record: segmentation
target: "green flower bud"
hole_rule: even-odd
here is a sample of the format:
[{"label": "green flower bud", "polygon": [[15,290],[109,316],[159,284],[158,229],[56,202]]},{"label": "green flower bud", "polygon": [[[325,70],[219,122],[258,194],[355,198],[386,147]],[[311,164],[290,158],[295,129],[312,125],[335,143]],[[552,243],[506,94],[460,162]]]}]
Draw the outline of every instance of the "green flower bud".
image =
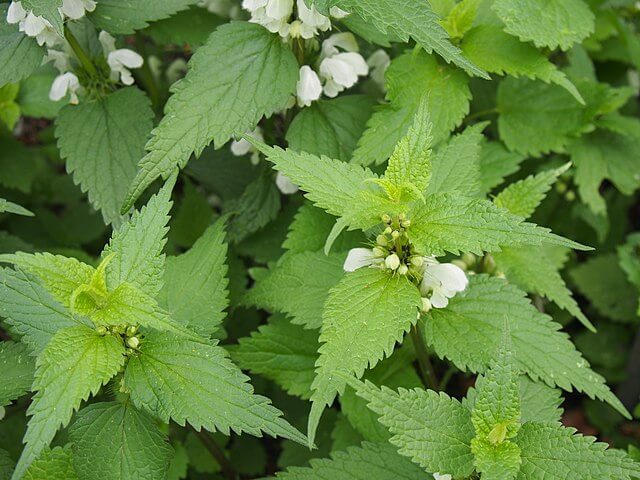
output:
[{"label": "green flower bud", "polygon": [[425,313],[432,309],[432,305],[429,299],[425,297],[422,297],[421,302],[422,300],[422,304],[421,311]]},{"label": "green flower bud", "polygon": [[576,198],[575,192],[571,190],[569,191],[567,191],[565,195],[565,199],[570,202],[574,201]]},{"label": "green flower bud", "polygon": [[465,262],[467,265],[469,267],[475,264],[477,259],[476,255],[475,255],[471,253],[464,253],[461,258],[463,262]]},{"label": "green flower bud", "polygon": [[397,270],[400,275],[405,275],[407,274],[409,270],[407,266],[405,264],[401,264],[398,268],[398,270]]},{"label": "green flower bud", "polygon": [[451,261],[452,264],[457,266],[464,271],[466,271],[468,267],[466,263],[464,261],[457,259]]},{"label": "green flower bud", "polygon": [[396,270],[400,267],[400,260],[397,254],[394,253],[386,257],[385,261],[385,265],[387,268],[395,271]]},{"label": "green flower bud", "polygon": [[561,194],[566,192],[567,190],[567,184],[563,182],[557,182],[555,186],[556,191]]},{"label": "green flower bud", "polygon": [[411,223],[411,221],[409,220],[405,220],[401,222],[401,226],[405,228],[406,228],[410,227]]},{"label": "green flower bud", "polygon": [[379,247],[374,247],[376,248],[373,248],[372,252],[375,257],[385,257],[387,254],[387,250]]},{"label": "green flower bud", "polygon": [[387,227],[384,231],[383,233],[388,235],[392,233],[392,229],[391,227]]},{"label": "green flower bud", "polygon": [[139,346],[140,342],[138,338],[139,337],[134,336],[129,338],[126,341],[127,346],[128,346],[131,348],[135,349]]},{"label": "green flower bud", "polygon": [[412,265],[418,268],[422,267],[424,264],[424,258],[421,256],[414,256],[412,257],[411,257],[410,261]]},{"label": "green flower bud", "polygon": [[399,221],[403,222],[406,218],[406,214],[402,213],[398,216]]},{"label": "green flower bud", "polygon": [[396,230],[395,230],[391,232],[392,239],[393,238],[395,240],[400,237],[400,232]]},{"label": "green flower bud", "polygon": [[391,217],[387,214],[383,214],[381,218],[383,223],[389,224],[391,221]]},{"label": "green flower bud", "polygon": [[126,336],[128,337],[132,337],[137,333],[138,327],[136,326],[128,326],[126,330]]},{"label": "green flower bud", "polygon": [[96,330],[99,335],[104,336],[108,334],[109,333],[107,327],[101,325],[96,328]]},{"label": "green flower bud", "polygon": [[381,234],[376,237],[376,239],[377,243],[382,246],[386,246],[388,244],[388,240],[386,236],[383,234]]}]

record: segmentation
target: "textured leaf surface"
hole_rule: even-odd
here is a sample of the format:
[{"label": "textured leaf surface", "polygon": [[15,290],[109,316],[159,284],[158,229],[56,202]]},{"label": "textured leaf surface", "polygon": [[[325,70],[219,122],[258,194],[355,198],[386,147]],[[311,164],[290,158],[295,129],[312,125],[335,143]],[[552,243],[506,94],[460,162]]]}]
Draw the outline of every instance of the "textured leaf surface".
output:
[{"label": "textured leaf surface", "polygon": [[19,478],[28,466],[51,441],[59,427],[68,424],[73,412],[78,409],[82,401],[93,395],[120,370],[125,360],[123,343],[112,336],[101,336],[94,330],[85,326],[66,328],[57,332],[38,359],[33,389],[37,392],[27,412],[31,417],[24,439],[25,447],[19,461],[13,478]]},{"label": "textured leaf surface", "polygon": [[565,428],[559,425],[528,423],[523,426],[516,440],[521,449],[522,457],[522,465],[518,476],[519,480],[543,479],[548,480],[582,480],[587,478],[613,480],[627,480],[640,476],[640,464],[632,460],[623,452],[619,450],[607,450],[607,444],[596,442],[594,437],[583,436],[575,433],[575,429]]},{"label": "textured leaf surface", "polygon": [[488,193],[503,182],[504,178],[518,171],[520,163],[525,159],[525,156],[515,152],[510,152],[499,142],[489,141],[482,145],[480,156],[480,183],[482,188],[482,192]]},{"label": "textured leaf surface", "polygon": [[124,404],[117,402],[103,402],[93,404],[80,411],[69,432],[73,450],[73,464],[80,478],[90,480],[128,480],[165,479],[173,451],[165,436],[158,427],[154,419],[147,414],[136,409],[130,403]]},{"label": "textured leaf surface", "polygon": [[496,0],[493,5],[494,10],[506,26],[506,32],[519,37],[522,41],[530,41],[539,47],[548,47],[554,49],[559,47],[563,50],[567,50],[575,43],[581,42],[585,38],[595,31],[595,17],[584,0]]},{"label": "textured leaf surface", "polygon": [[95,10],[88,15],[92,22],[100,29],[105,30],[113,34],[132,34],[136,30],[144,28],[151,22],[166,18],[198,2],[195,0],[164,0],[160,3],[150,0],[102,0],[97,5]]},{"label": "textured leaf surface", "polygon": [[0,296],[2,300],[0,304],[0,314],[4,317],[11,330],[21,336],[22,342],[26,343],[34,354],[39,354],[58,330],[80,324],[67,309],[54,299],[50,293],[43,287],[33,275],[17,270],[2,268],[0,272]]},{"label": "textured leaf surface", "polygon": [[263,376],[275,382],[289,393],[306,399],[311,396],[311,384],[314,378],[314,366],[318,356],[317,351],[319,346],[317,330],[306,330],[299,326],[293,324],[287,319],[281,316],[272,316],[268,324],[260,327],[247,338],[240,338],[238,347],[231,349],[231,357],[241,368]]},{"label": "textured leaf surface", "polygon": [[99,100],[82,102],[78,105],[67,105],[61,110],[56,123],[56,135],[61,156],[66,159],[67,171],[73,174],[74,180],[88,196],[93,206],[101,211],[106,223],[120,224],[120,209],[130,184],[137,172],[137,164],[144,152],[144,145],[151,130],[153,113],[150,101],[143,92],[132,86],[117,91]]},{"label": "textured leaf surface", "polygon": [[139,355],[130,359],[124,377],[124,383],[131,393],[131,398],[136,406],[145,409],[166,422],[172,419],[181,426],[188,422],[197,430],[204,428],[211,431],[218,430],[228,435],[232,429],[235,433],[245,432],[261,437],[262,432],[295,440],[300,443],[306,443],[306,438],[283,419],[279,410],[272,406],[267,398],[254,394],[248,378],[231,361],[222,347],[175,337],[164,333],[160,334],[150,333],[141,344]]},{"label": "textured leaf surface", "polygon": [[34,15],[43,17],[45,19],[51,24],[56,32],[61,36],[63,35],[63,19],[62,15],[59,11],[63,4],[63,0],[22,0],[21,4],[24,10],[31,11]]},{"label": "textured leaf surface", "polygon": [[184,168],[192,153],[199,155],[212,140],[218,149],[233,135],[239,135],[254,128],[262,116],[269,115],[285,106],[290,96],[294,94],[298,73],[298,68],[294,56],[277,35],[271,34],[261,26],[245,22],[234,22],[218,28],[190,60],[187,76],[174,86],[172,95],[166,105],[164,118],[154,130],[146,148],[150,152],[140,161],[140,170],[130,189],[125,205],[127,211],[138,196],[159,176],[167,178],[176,167]]},{"label": "textured leaf surface", "polygon": [[0,73],[0,86],[10,83],[15,83],[27,77],[40,66],[45,53],[45,49],[39,46],[36,41],[18,30],[18,26],[6,23],[8,4],[4,4],[0,6],[0,63],[3,67]]},{"label": "textured leaf surface", "polygon": [[425,336],[428,344],[432,345],[438,355],[449,359],[460,368],[475,371],[485,371],[491,360],[491,353],[496,351],[506,317],[508,322],[515,364],[519,370],[525,372],[535,380],[540,379],[550,386],[558,386],[569,392],[573,388],[605,401],[625,415],[626,410],[605,384],[603,378],[591,370],[588,363],[575,348],[565,333],[559,331],[561,327],[539,311],[528,301],[520,290],[500,279],[483,275],[471,276],[469,288],[451,300],[447,309],[434,309],[426,315],[424,325]]},{"label": "textured leaf surface", "polygon": [[22,478],[24,480],[78,480],[77,474],[73,466],[73,455],[70,447],[57,447],[52,449],[45,449],[39,457],[29,467]]},{"label": "textured leaf surface", "polygon": [[473,458],[470,446],[474,433],[469,412],[459,401],[450,397],[444,393],[437,393],[431,390],[415,389],[411,390],[399,389],[397,393],[385,387],[379,389],[368,381],[364,383],[351,381],[358,395],[368,401],[368,407],[379,415],[379,421],[388,428],[392,435],[390,442],[398,448],[398,453],[407,457],[430,472],[446,472],[456,477],[466,477],[473,472]]},{"label": "textured leaf surface", "polygon": [[188,252],[178,256],[167,257],[163,288],[160,293],[159,304],[167,309],[173,320],[189,326],[199,332],[211,334],[217,330],[225,316],[224,311],[228,305],[228,287],[226,258],[227,254],[227,247],[224,241],[224,221],[220,220],[208,228]]},{"label": "textured leaf surface", "polygon": [[3,379],[0,385],[0,407],[7,405],[12,401],[30,391],[33,379],[35,368],[35,361],[29,354],[26,344],[7,341],[0,342],[0,369],[3,373]]},{"label": "textured leaf surface", "polygon": [[338,451],[329,458],[325,459],[315,459],[310,461],[310,467],[291,467],[285,472],[278,473],[276,478],[284,480],[358,480],[362,479],[377,480],[403,479],[408,480],[429,480],[432,476],[424,472],[416,465],[397,454],[393,446],[382,443],[373,443],[365,442],[359,447],[351,447],[344,451]]},{"label": "textured leaf surface", "polygon": [[316,375],[312,387],[314,391],[312,397],[313,405],[309,420],[310,438],[312,436],[324,406],[331,404],[336,394],[344,391],[345,381],[336,374],[362,376],[367,368],[372,368],[381,360],[392,353],[396,342],[401,341],[405,332],[416,322],[416,314],[420,304],[420,295],[418,289],[403,276],[392,276],[380,269],[362,268],[346,275],[331,291],[324,308],[320,341],[322,345],[319,350],[320,356],[316,363]]},{"label": "textured leaf surface", "polygon": [[409,215],[411,226],[407,233],[416,246],[425,254],[439,256],[447,252],[455,253],[468,252],[480,254],[484,251],[500,251],[501,246],[516,245],[539,245],[544,243],[560,245],[578,249],[589,249],[581,245],[550,233],[548,229],[525,222],[523,218],[498,208],[489,201],[482,199],[471,199],[456,194],[442,193],[427,196],[425,203],[415,205]]}]

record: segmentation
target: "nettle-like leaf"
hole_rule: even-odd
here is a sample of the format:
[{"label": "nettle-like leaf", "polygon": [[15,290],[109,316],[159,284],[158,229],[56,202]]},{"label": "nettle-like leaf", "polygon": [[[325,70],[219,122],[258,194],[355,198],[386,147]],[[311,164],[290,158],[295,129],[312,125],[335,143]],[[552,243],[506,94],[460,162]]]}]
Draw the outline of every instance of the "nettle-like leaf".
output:
[{"label": "nettle-like leaf", "polygon": [[24,10],[31,11],[34,15],[43,17],[45,19],[51,24],[56,32],[61,36],[63,36],[63,18],[59,10],[63,4],[63,0],[22,0],[21,4]]},{"label": "nettle-like leaf", "polygon": [[56,447],[52,449],[45,449],[42,453],[29,467],[22,478],[25,480],[56,480],[60,479],[71,480],[79,480],[73,465],[73,454],[70,446],[63,447]]},{"label": "nettle-like leaf", "polygon": [[87,101],[77,105],[70,105],[63,107],[56,121],[56,135],[61,156],[66,159],[67,172],[74,174],[74,179],[88,195],[89,199],[94,207],[100,210],[106,223],[121,224],[120,208],[130,184],[137,172],[137,163],[144,151],[144,145],[151,130],[153,113],[149,99],[139,90],[130,86],[93,101]]},{"label": "nettle-like leaf", "polygon": [[25,216],[34,216],[34,213],[25,208],[18,204],[14,203],[0,197],[0,213],[10,213]]},{"label": "nettle-like leaf", "polygon": [[113,34],[131,34],[135,31],[146,27],[151,23],[171,16],[180,11],[184,10],[198,1],[196,0],[166,0],[159,4],[151,0],[102,0],[89,15],[90,20],[100,29],[105,30]]},{"label": "nettle-like leaf", "polygon": [[484,141],[481,147],[479,162],[480,166],[480,178],[481,192],[488,193],[497,186],[501,185],[506,177],[518,171],[520,163],[525,159],[525,156],[516,152],[509,152],[500,142],[490,141]]},{"label": "nettle-like leaf", "polygon": [[294,91],[298,75],[298,67],[292,52],[283,44],[278,36],[270,33],[261,26],[245,22],[234,22],[218,28],[190,60],[187,76],[173,87],[173,94],[167,103],[162,121],[152,132],[152,137],[146,147],[149,153],[140,161],[140,170],[129,191],[123,210],[128,211],[141,193],[159,176],[166,178],[178,167],[184,167],[193,153],[197,155],[212,141],[218,149],[233,135],[239,135],[253,128],[264,115],[268,116],[284,107]]},{"label": "nettle-like leaf", "polygon": [[40,65],[45,53],[45,48],[39,46],[34,39],[19,31],[17,25],[11,25],[6,22],[8,6],[6,3],[0,6],[0,64],[4,66],[0,72],[0,86],[10,83],[17,82],[30,76]]},{"label": "nettle-like leaf", "polygon": [[30,391],[33,380],[35,368],[35,363],[33,358],[29,354],[28,347],[22,343],[16,343],[8,341],[3,341],[0,345],[0,369],[3,373],[3,380],[0,386],[0,407],[7,405],[12,401],[20,397]]}]

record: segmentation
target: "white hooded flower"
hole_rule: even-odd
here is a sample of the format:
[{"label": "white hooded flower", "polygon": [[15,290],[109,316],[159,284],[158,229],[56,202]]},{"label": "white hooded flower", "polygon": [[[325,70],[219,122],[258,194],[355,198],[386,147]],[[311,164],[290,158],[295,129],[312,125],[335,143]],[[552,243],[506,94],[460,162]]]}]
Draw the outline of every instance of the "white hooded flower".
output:
[{"label": "white hooded flower", "polygon": [[[231,151],[234,156],[242,156],[246,155],[250,153],[252,154],[251,162],[255,165],[259,162],[259,153],[255,147],[245,139],[241,138],[232,142],[230,147]],[[261,131],[260,127],[256,127],[256,129],[252,131],[246,132],[246,136],[247,135],[260,141],[265,141]]]},{"label": "white hooded flower", "polygon": [[323,42],[322,49],[322,54],[323,58],[320,64],[320,75],[325,82],[323,88],[324,92],[327,96],[332,98],[336,96],[345,89],[351,87],[357,83],[359,76],[367,76],[369,69],[367,63],[361,55],[357,52],[358,46],[354,36],[350,33],[346,32],[333,35]]},{"label": "white hooded flower", "polygon": [[242,7],[251,13],[250,22],[262,25],[273,33],[279,33],[280,36],[284,37],[288,36],[290,27],[288,21],[293,11],[293,0],[243,0]]},{"label": "white hooded flower", "polygon": [[80,84],[77,76],[71,72],[67,72],[56,77],[53,82],[49,94],[50,101],[58,101],[64,98],[69,92],[70,98],[70,104],[78,104],[78,99],[77,92],[80,88]]},{"label": "white hooded flower", "polygon": [[431,305],[435,308],[444,308],[448,305],[449,299],[454,297],[457,293],[465,290],[468,284],[468,279],[463,270],[459,267],[451,263],[439,263],[433,258],[425,258],[425,262],[423,268],[423,277],[420,288],[422,295],[429,298]]},{"label": "white hooded flower", "polygon": [[84,17],[85,13],[94,11],[96,7],[96,2],[92,0],[63,0],[62,5],[60,12],[65,16],[73,20],[77,20]]},{"label": "white hooded flower", "polygon": [[61,37],[56,33],[51,23],[41,16],[34,15],[32,11],[26,11],[22,6],[20,1],[10,3],[7,13],[7,23],[13,24],[18,23],[20,31],[31,37],[35,38],[38,44],[52,46],[61,41]]},{"label": "white hooded flower", "polygon": [[373,81],[381,87],[384,87],[385,73],[390,64],[391,60],[389,56],[385,50],[379,49],[374,52],[367,60],[367,64],[370,68],[371,72],[370,76]]},{"label": "white hooded flower", "polygon": [[28,12],[24,10],[24,9],[19,1],[13,1],[9,6],[7,11],[7,15],[6,19],[8,24],[14,24],[18,23],[22,21],[26,18]]},{"label": "white hooded flower", "polygon": [[291,195],[295,193],[299,190],[299,186],[293,183],[287,176],[280,172],[278,172],[276,176],[276,185],[280,192],[286,195]]},{"label": "white hooded flower", "polygon": [[52,62],[54,67],[61,73],[68,72],[71,68],[70,58],[68,54],[64,52],[52,49],[48,49],[47,53],[43,60],[43,64],[46,63]]},{"label": "white hooded flower", "polygon": [[300,36],[305,39],[310,39],[317,35],[319,31],[328,31],[331,27],[331,22],[329,18],[319,13],[313,5],[309,9],[303,0],[297,0],[297,6],[298,18],[301,24],[299,31]]},{"label": "white hooded flower", "polygon": [[312,102],[318,100],[322,93],[322,85],[320,79],[315,71],[311,69],[308,65],[305,65],[300,68],[299,74],[299,78],[296,89],[297,93],[298,104],[300,107],[305,106],[310,106]]},{"label": "white hooded flower", "polygon": [[349,251],[343,266],[344,271],[348,272],[352,272],[360,268],[378,265],[384,262],[384,258],[377,254],[373,249],[363,248],[354,248]]},{"label": "white hooded flower", "polygon": [[452,476],[449,474],[445,474],[435,473],[433,474],[434,480],[452,480]]},{"label": "white hooded flower", "polygon": [[119,74],[121,82],[125,85],[132,85],[134,82],[133,76],[131,75],[130,68],[139,68],[143,65],[144,59],[137,53],[128,49],[117,49],[110,53],[107,58],[107,62],[112,72]]}]

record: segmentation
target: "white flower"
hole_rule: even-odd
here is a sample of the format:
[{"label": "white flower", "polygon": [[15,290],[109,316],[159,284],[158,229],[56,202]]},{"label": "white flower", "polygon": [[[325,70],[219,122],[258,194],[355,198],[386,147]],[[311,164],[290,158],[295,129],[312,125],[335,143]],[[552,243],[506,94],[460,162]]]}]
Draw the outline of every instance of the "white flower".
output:
[{"label": "white flower", "polygon": [[101,31],[98,38],[102,46],[103,52],[107,58],[107,62],[111,70],[112,76],[114,80],[120,79],[121,82],[126,85],[132,85],[134,80],[129,69],[142,67],[144,59],[137,53],[129,49],[115,49],[115,38],[105,31]]},{"label": "white flower", "polygon": [[215,14],[221,17],[226,18],[237,19],[240,13],[240,9],[238,5],[232,0],[200,0],[198,6],[205,8],[210,12]]},{"label": "white flower", "polygon": [[400,259],[396,253],[393,253],[385,258],[385,265],[388,269],[393,270],[397,270],[400,266]]},{"label": "white flower", "polygon": [[322,57],[329,57],[337,54],[342,51],[351,52],[358,52],[359,49],[357,41],[354,35],[349,32],[334,33],[322,43]]},{"label": "white flower", "polygon": [[299,106],[310,106],[312,102],[318,100],[322,93],[322,85],[320,79],[315,71],[314,71],[307,65],[305,65],[300,68],[299,75],[299,79],[296,87],[298,103]]},{"label": "white flower", "polygon": [[58,101],[65,97],[69,92],[70,96],[70,104],[78,104],[78,99],[77,92],[80,88],[80,84],[77,76],[71,72],[67,72],[56,77],[53,82],[49,94],[50,101]]},{"label": "white flower", "polygon": [[454,297],[459,292],[464,291],[468,284],[468,279],[462,269],[455,265],[450,263],[439,263],[433,257],[425,258],[425,262],[423,268],[423,277],[420,288],[422,295],[429,298],[431,305],[435,308],[444,308],[448,305],[449,299]]},{"label": "white flower", "polygon": [[65,16],[73,20],[77,20],[83,17],[87,11],[90,12],[94,11],[96,7],[95,1],[91,0],[63,0],[62,5],[60,12]]},{"label": "white flower", "polygon": [[61,41],[61,37],[55,31],[51,23],[42,17],[34,15],[32,11],[26,11],[19,2],[12,2],[9,7],[7,13],[7,22],[11,24],[18,23],[20,31],[31,37],[36,38],[37,44],[52,46]]},{"label": "white flower", "polygon": [[293,0],[243,0],[242,7],[251,13],[250,22],[262,25],[273,33],[279,33],[280,36],[284,37],[288,36],[290,28],[288,21],[293,11]]},{"label": "white flower", "polygon": [[379,49],[374,52],[367,60],[367,64],[371,70],[371,74],[370,76],[373,81],[381,87],[384,87],[385,72],[390,64],[391,60],[389,56],[385,50]]},{"label": "white flower", "polygon": [[317,35],[318,31],[328,31],[331,27],[331,23],[329,18],[319,13],[314,6],[308,8],[303,0],[297,0],[297,7],[298,17],[301,23],[301,27],[299,31],[300,36],[305,39],[310,39]]},{"label": "white flower", "polygon": [[434,480],[452,480],[452,476],[449,474],[445,474],[435,473],[433,474]]},{"label": "white flower", "polygon": [[343,266],[344,271],[351,272],[364,267],[380,264],[385,260],[379,256],[378,256],[374,250],[365,248],[354,248],[349,251]]},{"label": "white flower", "polygon": [[346,88],[349,88],[356,84],[359,76],[366,76],[369,70],[368,66],[363,57],[357,52],[358,46],[354,36],[350,33],[345,32],[333,35],[323,42],[322,49],[322,54],[323,58],[320,64],[320,75],[325,81],[323,89],[325,94],[329,97],[335,97]]},{"label": "white flower", "polygon": [[64,52],[52,49],[48,49],[47,53],[43,60],[43,64],[45,63],[52,62],[55,68],[61,73],[67,72],[71,69],[70,58],[68,54]]},{"label": "white flower", "polygon": [[[251,160],[254,165],[259,162],[259,153],[255,147],[245,139],[241,138],[232,142],[230,147],[231,151],[234,156],[243,156],[249,153],[252,153],[252,157]],[[246,136],[247,135],[260,141],[264,141],[264,139],[260,127],[256,127],[256,129],[252,131],[246,132]]]},{"label": "white flower", "polygon": [[98,36],[99,41],[102,47],[105,58],[110,53],[116,49],[115,44],[115,38],[105,31],[101,31]]},{"label": "white flower", "polygon": [[349,12],[347,12],[336,6],[331,6],[329,12],[332,18],[340,19],[344,18],[349,15]]},{"label": "white flower", "polygon": [[294,184],[288,177],[280,172],[278,172],[276,176],[276,185],[280,192],[286,195],[290,195],[296,193],[299,189],[298,185]]},{"label": "white flower", "polygon": [[27,13],[24,9],[19,1],[15,1],[10,4],[7,11],[7,23],[12,24],[18,23],[26,18]]}]

